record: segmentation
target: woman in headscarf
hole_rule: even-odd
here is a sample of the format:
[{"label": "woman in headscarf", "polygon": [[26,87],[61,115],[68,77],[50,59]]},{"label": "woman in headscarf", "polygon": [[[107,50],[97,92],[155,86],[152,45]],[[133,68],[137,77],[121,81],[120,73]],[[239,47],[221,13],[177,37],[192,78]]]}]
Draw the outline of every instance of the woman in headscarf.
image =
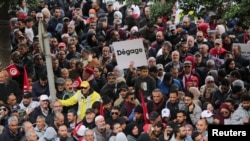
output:
[{"label": "woman in headscarf", "polygon": [[228,104],[224,103],[223,102],[220,106],[219,111],[218,109],[218,113],[215,114],[214,119],[214,124],[219,125],[230,125],[231,123],[230,124],[232,113],[232,112]]},{"label": "woman in headscarf", "polygon": [[128,125],[127,123],[126,129],[125,129],[128,141],[136,141],[139,136],[141,131],[140,132],[137,124],[134,120],[132,123],[131,121]]}]

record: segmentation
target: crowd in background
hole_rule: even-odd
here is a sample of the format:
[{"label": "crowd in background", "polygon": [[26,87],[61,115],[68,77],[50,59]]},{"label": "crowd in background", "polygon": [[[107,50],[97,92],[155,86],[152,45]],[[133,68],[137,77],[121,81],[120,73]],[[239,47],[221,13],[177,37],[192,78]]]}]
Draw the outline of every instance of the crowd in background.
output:
[{"label": "crowd in background", "polygon": [[[165,15],[158,15],[155,21],[149,20],[150,8],[146,1],[140,5],[124,6],[117,8],[113,7],[114,1],[109,0],[105,2],[98,0],[40,0],[38,7],[29,9],[27,0],[18,0],[18,10],[10,12],[10,21],[11,57],[10,64],[14,64],[20,73],[20,75],[12,77],[7,70],[0,70],[0,121],[1,127],[0,140],[17,141],[185,141],[208,141],[208,125],[212,124],[219,125],[250,125],[250,105],[249,84],[250,80],[249,59],[241,54],[242,50],[241,44],[248,44],[250,40],[250,27],[245,25],[236,18],[231,21],[226,21],[214,18],[217,13],[210,12],[203,8],[204,16],[198,17],[194,20],[188,16],[184,16],[179,23],[175,23],[175,16],[176,8],[174,4],[169,17]],[[136,67],[132,63],[125,69],[119,68],[112,46],[113,42],[129,40],[140,39],[143,43],[148,65]],[[46,61],[46,54],[41,46],[38,34],[38,28],[39,22],[44,24],[48,33],[54,78],[56,93],[50,93],[49,80],[52,76],[48,76]],[[23,91],[24,85],[24,66],[27,70],[30,86],[28,91]],[[51,94],[56,96],[55,102],[51,102]],[[75,85],[77,79],[81,80],[80,85]]]}]

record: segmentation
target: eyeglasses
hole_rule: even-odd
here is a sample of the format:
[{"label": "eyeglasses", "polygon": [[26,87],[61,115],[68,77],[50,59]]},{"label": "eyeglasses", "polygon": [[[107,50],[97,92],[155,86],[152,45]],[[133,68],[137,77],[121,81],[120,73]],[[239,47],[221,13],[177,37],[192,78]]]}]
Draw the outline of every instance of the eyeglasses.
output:
[{"label": "eyeglasses", "polygon": [[89,87],[80,87],[80,89],[87,89]]},{"label": "eyeglasses", "polygon": [[116,112],[111,112],[112,115],[118,115],[120,113]]},{"label": "eyeglasses", "polygon": [[190,68],[192,66],[184,66],[184,68]]},{"label": "eyeglasses", "polygon": [[219,113],[224,114],[228,114],[230,112],[226,111],[222,111]]},{"label": "eyeglasses", "polygon": [[215,43],[216,46],[219,46],[221,44],[219,43]]},{"label": "eyeglasses", "polygon": [[209,81],[206,83],[214,83],[214,81]]},{"label": "eyeglasses", "polygon": [[204,36],[195,36],[198,38],[202,38]]},{"label": "eyeglasses", "polygon": [[8,109],[4,108],[0,108],[0,111],[6,111]]}]

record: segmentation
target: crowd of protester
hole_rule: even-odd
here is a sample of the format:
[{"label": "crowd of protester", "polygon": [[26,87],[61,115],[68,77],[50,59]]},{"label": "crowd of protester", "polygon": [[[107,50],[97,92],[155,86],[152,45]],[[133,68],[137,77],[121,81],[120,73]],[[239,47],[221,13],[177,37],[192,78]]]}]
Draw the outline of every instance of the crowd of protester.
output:
[{"label": "crowd of protester", "polygon": [[[241,45],[234,43],[248,44],[250,40],[250,27],[244,26],[241,21],[236,20],[228,22],[214,18],[217,13],[208,12],[194,21],[186,15],[178,24],[174,22],[176,8],[173,4],[170,19],[164,15],[157,16],[155,22],[149,19],[150,8],[145,1],[140,5],[124,6],[117,8],[113,8],[114,1],[86,0],[40,0],[39,6],[35,8],[29,8],[25,0],[18,0],[18,10],[11,13],[10,23],[11,33],[11,57],[10,64],[14,64],[20,72],[19,76],[11,77],[8,71],[1,69],[0,76],[0,141],[9,141],[185,141],[208,141],[208,125],[250,125],[250,105],[249,84],[250,80],[249,59],[241,54]],[[136,67],[131,62],[127,69],[122,69],[118,67],[115,54],[112,50],[112,42],[140,39],[143,43],[148,65]],[[51,93],[48,79],[53,76],[48,76],[46,61],[46,54],[41,46],[38,34],[38,24],[44,24],[48,34],[50,48],[56,93]],[[23,91],[24,66],[27,70],[30,87],[28,91]],[[76,87],[75,82],[78,78],[82,79],[80,85]],[[56,100],[52,102],[51,95],[56,95]]]}]

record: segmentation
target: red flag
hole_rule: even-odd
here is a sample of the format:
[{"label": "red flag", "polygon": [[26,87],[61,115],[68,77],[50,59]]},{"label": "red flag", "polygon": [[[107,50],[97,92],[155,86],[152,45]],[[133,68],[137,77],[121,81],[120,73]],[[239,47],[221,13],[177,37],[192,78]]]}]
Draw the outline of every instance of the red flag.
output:
[{"label": "red flag", "polygon": [[28,76],[25,65],[24,67],[24,72],[23,85],[23,92],[25,92],[29,91],[30,87],[29,80],[28,81]]},{"label": "red flag", "polygon": [[76,89],[80,87],[82,81],[80,76],[76,78],[73,83],[73,88]]},{"label": "red flag", "polygon": [[100,107],[99,111],[100,115],[104,116],[104,113],[103,104],[104,103],[100,102]]},{"label": "red flag", "polygon": [[144,102],[144,98],[141,90],[139,90],[139,94],[141,101],[141,103],[143,111],[143,115],[145,124],[146,124],[150,123],[148,117],[147,119],[148,113],[148,112],[145,101]]},{"label": "red flag", "polygon": [[10,65],[6,68],[7,73],[8,72],[10,76],[11,77],[15,77],[20,75],[20,71],[18,69],[15,64],[12,64]]}]

